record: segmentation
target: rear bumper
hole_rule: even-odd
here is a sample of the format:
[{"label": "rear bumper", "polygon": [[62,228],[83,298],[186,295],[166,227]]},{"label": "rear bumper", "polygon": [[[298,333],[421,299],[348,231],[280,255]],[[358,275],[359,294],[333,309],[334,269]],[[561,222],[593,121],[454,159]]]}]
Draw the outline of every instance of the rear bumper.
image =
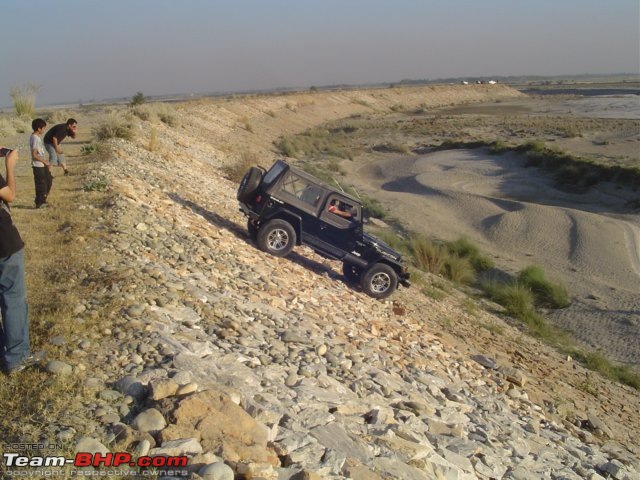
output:
[{"label": "rear bumper", "polygon": [[252,210],[248,205],[244,203],[240,203],[240,211],[252,221],[253,221],[257,220],[260,216],[260,214]]}]

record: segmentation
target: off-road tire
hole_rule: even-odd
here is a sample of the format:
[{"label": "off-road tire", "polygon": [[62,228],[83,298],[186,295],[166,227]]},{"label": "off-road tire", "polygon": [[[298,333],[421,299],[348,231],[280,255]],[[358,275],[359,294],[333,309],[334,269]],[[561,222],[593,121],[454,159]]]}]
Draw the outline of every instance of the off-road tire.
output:
[{"label": "off-road tire", "polygon": [[382,263],[376,263],[363,273],[361,280],[361,286],[363,291],[368,295],[377,299],[382,299],[391,295],[397,289],[398,279],[395,270],[389,265]]},{"label": "off-road tire", "polygon": [[277,257],[281,257],[285,256],[291,252],[296,244],[296,234],[295,230],[291,224],[284,220],[278,219],[274,219],[261,226],[257,235],[257,244],[260,249]]},{"label": "off-road tire", "polygon": [[245,174],[239,185],[237,193],[237,200],[241,202],[246,202],[252,199],[252,197],[258,188],[262,180],[263,172],[259,167],[252,166]]},{"label": "off-road tire", "polygon": [[358,283],[361,278],[363,270],[362,268],[352,264],[347,263],[343,263],[342,268],[343,274],[346,279],[348,283]]}]

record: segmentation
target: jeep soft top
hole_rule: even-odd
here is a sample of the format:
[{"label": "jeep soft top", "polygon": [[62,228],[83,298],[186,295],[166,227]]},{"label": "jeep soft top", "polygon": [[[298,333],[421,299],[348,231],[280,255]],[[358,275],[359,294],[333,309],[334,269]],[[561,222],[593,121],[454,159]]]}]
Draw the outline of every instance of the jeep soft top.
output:
[{"label": "jeep soft top", "polygon": [[242,179],[237,192],[240,208],[248,218],[248,232],[259,248],[276,256],[285,256],[297,245],[307,245],[322,256],[343,262],[343,273],[350,282],[359,282],[364,292],[376,298],[385,298],[395,291],[398,283],[409,287],[409,275],[399,253],[373,236],[363,232],[363,207],[358,199],[324,183],[312,175],[281,160],[277,160],[268,171],[260,167],[251,167]]}]

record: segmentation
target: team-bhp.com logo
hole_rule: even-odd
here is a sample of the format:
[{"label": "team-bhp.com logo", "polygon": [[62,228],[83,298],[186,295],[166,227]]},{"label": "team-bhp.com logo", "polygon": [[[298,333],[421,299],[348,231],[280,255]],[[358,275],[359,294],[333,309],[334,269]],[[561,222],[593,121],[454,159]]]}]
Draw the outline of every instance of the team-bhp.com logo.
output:
[{"label": "team-bhp.com logo", "polygon": [[[135,459],[129,453],[121,452],[103,454],[99,453],[79,452],[71,459],[61,456],[27,456],[16,453],[3,453],[3,461],[6,475],[13,477],[25,476],[22,472],[26,473],[26,469],[54,469],[62,467],[72,467],[70,474],[76,476],[95,476],[96,472],[79,470],[78,468],[87,467],[120,469],[129,467],[163,469],[162,474],[174,474],[178,475],[185,474],[187,471],[177,470],[173,472],[167,469],[180,469],[186,467],[188,460],[186,456],[156,457],[143,456]],[[126,471],[112,471],[113,475],[123,474],[128,475],[144,475],[146,472]],[[47,470],[49,476],[55,476],[55,470]],[[154,470],[153,475],[160,472]]]}]

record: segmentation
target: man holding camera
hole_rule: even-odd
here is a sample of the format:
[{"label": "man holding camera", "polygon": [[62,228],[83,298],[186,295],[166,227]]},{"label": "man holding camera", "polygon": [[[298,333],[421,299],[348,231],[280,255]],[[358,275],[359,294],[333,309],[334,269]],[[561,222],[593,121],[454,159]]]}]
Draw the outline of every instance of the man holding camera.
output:
[{"label": "man holding camera", "polygon": [[0,346],[3,357],[5,370],[7,374],[18,372],[37,363],[43,358],[39,355],[35,355],[30,353],[28,306],[25,279],[24,244],[11,218],[9,205],[16,197],[15,167],[18,159],[18,151],[0,147],[0,157],[5,157],[6,179],[0,174],[0,310],[2,318],[2,328],[0,332]]}]

